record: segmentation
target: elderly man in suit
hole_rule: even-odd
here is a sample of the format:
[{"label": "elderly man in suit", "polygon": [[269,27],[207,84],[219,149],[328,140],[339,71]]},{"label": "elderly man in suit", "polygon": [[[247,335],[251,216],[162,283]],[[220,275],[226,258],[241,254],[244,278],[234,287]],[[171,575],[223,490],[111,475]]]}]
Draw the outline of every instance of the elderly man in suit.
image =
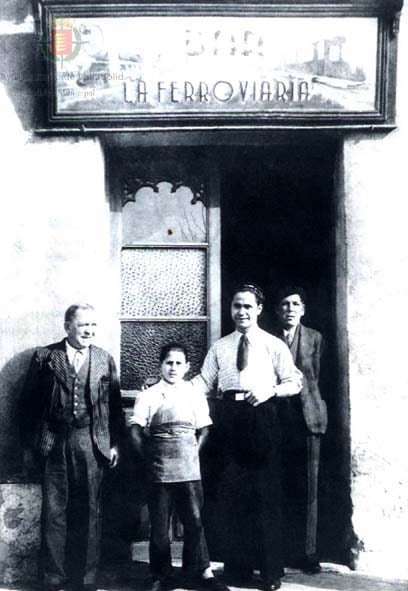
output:
[{"label": "elderly man in suit", "polygon": [[302,288],[289,286],[279,292],[276,302],[276,313],[280,324],[277,334],[288,346],[296,365],[303,375],[303,385],[300,395],[278,401],[283,435],[282,464],[284,502],[286,557],[288,564],[297,567],[310,574],[318,573],[321,569],[318,558],[316,544],[318,508],[318,478],[320,455],[320,441],[327,428],[327,410],[319,388],[320,366],[323,342],[322,335],[317,331],[302,324],[301,320],[305,313],[305,294]]},{"label": "elderly man in suit", "polygon": [[94,308],[88,304],[75,304],[66,309],[64,325],[67,336],[63,341],[38,349],[33,356],[21,398],[21,432],[27,460],[31,453],[39,460],[42,470],[41,567],[44,591],[63,590],[69,579],[73,591],[92,591],[96,589],[96,577],[100,543],[101,519],[101,485],[105,466],[115,467],[118,461],[118,444],[123,424],[119,382],[113,358],[105,351],[92,344],[96,330],[96,318]]}]

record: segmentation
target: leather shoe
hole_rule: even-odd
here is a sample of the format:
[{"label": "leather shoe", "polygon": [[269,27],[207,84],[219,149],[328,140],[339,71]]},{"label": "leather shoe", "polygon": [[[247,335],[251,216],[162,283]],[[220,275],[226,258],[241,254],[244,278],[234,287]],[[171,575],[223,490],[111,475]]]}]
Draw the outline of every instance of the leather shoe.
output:
[{"label": "leather shoe", "polygon": [[304,556],[295,560],[290,561],[287,566],[300,570],[306,574],[317,574],[321,572],[321,566],[316,556],[314,555],[310,555],[308,556]]},{"label": "leather shoe", "polygon": [[233,585],[242,586],[250,585],[252,577],[252,573],[251,569],[233,569],[227,566],[227,567],[224,566],[223,578],[229,583]]},{"label": "leather shoe", "polygon": [[306,556],[302,565],[301,568],[302,571],[307,574],[317,574],[321,572],[321,566],[317,558],[310,556]]},{"label": "leather shoe", "polygon": [[272,580],[267,580],[263,582],[263,591],[276,591],[281,588],[281,580],[282,579],[279,578]]},{"label": "leather shoe", "polygon": [[198,583],[201,590],[206,591],[230,591],[228,586],[223,582],[219,579],[215,577],[211,577],[209,578],[203,578],[199,579]]},{"label": "leather shoe", "polygon": [[170,574],[160,579],[159,584],[159,590],[162,591],[171,591],[177,588],[177,586],[178,586],[176,577],[172,574]]}]

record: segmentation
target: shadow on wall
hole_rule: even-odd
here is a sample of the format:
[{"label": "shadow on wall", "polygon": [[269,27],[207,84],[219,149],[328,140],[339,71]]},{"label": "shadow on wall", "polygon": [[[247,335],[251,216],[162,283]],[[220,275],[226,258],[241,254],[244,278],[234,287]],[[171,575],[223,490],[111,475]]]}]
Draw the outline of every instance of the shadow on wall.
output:
[{"label": "shadow on wall", "polygon": [[[0,371],[0,482],[21,481],[27,481],[29,475],[25,474],[23,468],[23,454],[19,436],[18,413],[18,405],[22,389],[31,358],[36,348],[31,348],[18,354],[8,361]],[[35,478],[29,478],[30,481],[36,481],[35,475],[31,475]]]},{"label": "shadow on wall", "polygon": [[27,583],[35,581],[37,576],[37,554],[40,536],[40,512],[41,500],[38,471],[28,473],[23,466],[23,452],[19,435],[18,405],[29,364],[35,348],[31,348],[21,352],[8,361],[0,371],[0,581],[5,584]]},{"label": "shadow on wall", "polygon": [[24,130],[30,130],[41,125],[41,116],[47,96],[47,87],[44,75],[41,70],[41,56],[42,48],[38,38],[32,33],[0,34],[0,80],[12,102],[13,106]]}]

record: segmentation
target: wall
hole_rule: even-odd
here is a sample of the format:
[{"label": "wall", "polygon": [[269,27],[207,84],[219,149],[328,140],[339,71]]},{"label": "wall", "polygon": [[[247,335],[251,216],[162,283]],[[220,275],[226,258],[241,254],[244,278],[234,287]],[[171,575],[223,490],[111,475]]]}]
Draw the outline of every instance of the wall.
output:
[{"label": "wall", "polygon": [[44,139],[30,134],[36,118],[35,83],[33,79],[33,56],[35,52],[33,21],[28,12],[28,2],[6,3],[0,9],[0,152],[2,156],[0,182],[0,249],[2,261],[0,268],[0,431],[0,579],[7,583],[32,577],[39,530],[39,487],[28,482],[23,472],[16,417],[17,403],[26,369],[34,348],[60,339],[64,336],[63,314],[68,305],[77,301],[90,301],[100,313],[99,344],[117,354],[119,343],[117,282],[111,262],[111,212],[105,190],[104,158],[98,140],[86,138]]},{"label": "wall", "polygon": [[400,23],[397,108],[398,129],[386,136],[365,137],[354,135],[344,142],[344,192],[346,219],[345,223],[347,260],[347,327],[349,338],[349,375],[351,430],[353,527],[358,540],[355,563],[358,570],[385,576],[408,578],[408,563],[406,559],[406,538],[408,530],[408,464],[406,460],[408,441],[406,422],[408,415],[408,375],[406,371],[406,336],[408,329],[408,317],[406,313],[408,298],[407,182],[408,109],[408,11],[406,6]]},{"label": "wall", "polygon": [[[119,215],[110,211],[105,189],[103,156],[98,140],[86,138],[60,138],[46,139],[31,135],[36,116],[36,92],[30,73],[34,67],[35,39],[28,1],[3,0],[0,12],[0,116],[2,167],[0,182],[0,251],[2,255],[0,309],[0,552],[0,579],[9,582],[32,577],[38,531],[39,487],[29,482],[23,473],[16,426],[16,404],[32,348],[62,338],[62,313],[71,302],[85,299],[97,305],[102,322],[99,343],[117,354],[119,345],[118,326],[118,277],[112,259],[111,227]],[[406,220],[406,158],[408,135],[408,17],[406,8],[401,22],[398,91],[398,130],[386,136],[348,136],[344,143],[341,188],[344,194],[345,225],[344,310],[348,317],[343,334],[348,335],[353,523],[358,542],[356,549],[356,566],[359,571],[385,576],[408,578],[405,543],[408,527],[408,478],[406,420],[408,413],[408,380],[405,370],[405,344],[408,322],[405,312],[408,295]]]}]

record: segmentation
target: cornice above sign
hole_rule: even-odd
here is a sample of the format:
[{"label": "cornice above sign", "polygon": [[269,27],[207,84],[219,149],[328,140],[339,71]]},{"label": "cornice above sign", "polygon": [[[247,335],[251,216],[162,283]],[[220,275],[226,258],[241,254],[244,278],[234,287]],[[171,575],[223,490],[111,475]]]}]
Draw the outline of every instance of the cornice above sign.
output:
[{"label": "cornice above sign", "polygon": [[398,12],[401,8],[402,1],[315,2],[305,1],[244,4],[240,2],[195,3],[101,2],[89,1],[39,0],[39,38],[48,86],[46,97],[46,122],[49,128],[90,130],[129,129],[244,127],[389,127],[394,125],[395,82]]}]

